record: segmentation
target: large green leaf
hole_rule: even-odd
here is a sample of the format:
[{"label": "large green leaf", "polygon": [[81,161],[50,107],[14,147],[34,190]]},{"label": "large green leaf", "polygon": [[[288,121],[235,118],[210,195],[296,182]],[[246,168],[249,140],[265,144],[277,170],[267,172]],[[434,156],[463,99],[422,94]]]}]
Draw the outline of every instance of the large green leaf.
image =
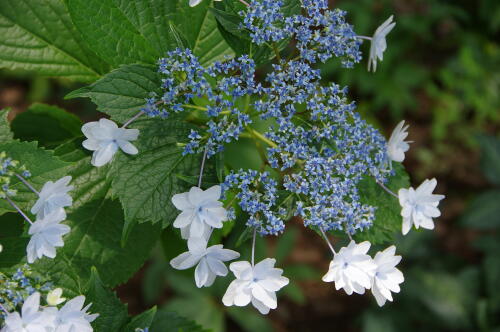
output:
[{"label": "large green leaf", "polygon": [[[126,221],[136,220],[140,222],[149,221],[154,223],[162,221],[164,226],[170,224],[178,213],[171,202],[171,198],[174,194],[186,191],[193,185],[184,179],[197,176],[201,163],[201,155],[182,155],[183,148],[177,146],[178,139],[184,140],[192,127],[186,123],[170,120],[151,119],[139,121],[134,125],[141,130],[140,137],[135,144],[140,152],[137,156],[133,156],[122,154],[116,157],[113,163],[113,179],[112,183],[113,195],[119,198],[124,210]],[[214,174],[212,163],[207,164],[205,180],[211,182]]]},{"label": "large green leaf", "polygon": [[27,111],[23,112],[16,116],[11,125],[15,138],[28,141],[38,141],[40,145],[47,147],[52,147],[60,144],[69,139],[81,136],[81,129],[82,123],[80,119],[74,115],[58,107],[39,103],[35,103],[29,107]]},{"label": "large green leaf", "polygon": [[[378,185],[373,177],[366,177],[359,185],[360,194],[363,203],[376,207],[375,219],[371,228],[362,232],[358,233],[355,237],[357,241],[362,241],[367,240],[374,244],[385,243],[393,240],[394,233],[400,231],[402,226],[401,208],[398,199],[386,192]],[[402,165],[396,164],[394,167],[396,174],[390,178],[386,186],[394,192],[397,193],[399,189],[409,187],[409,178]]]},{"label": "large green leaf", "polygon": [[[45,182],[50,180],[54,181],[66,175],[68,164],[55,157],[52,151],[45,150],[38,147],[36,142],[27,142],[11,141],[6,143],[0,143],[0,151],[6,152],[9,157],[25,165],[32,175],[28,180],[36,189],[40,190]],[[18,206],[28,213],[38,197],[19,181],[13,177],[11,188],[16,189],[18,193],[12,198],[18,205]],[[8,211],[16,211],[6,202],[0,199],[0,215]]]},{"label": "large green leaf", "polygon": [[0,67],[14,69],[34,70],[43,75],[63,77],[80,81],[90,82],[96,79],[102,74],[108,71],[108,65],[91,51],[86,45],[71,21],[63,0],[1,0],[0,5]]},{"label": "large green leaf", "polygon": [[121,329],[126,323],[128,319],[127,308],[117,297],[115,293],[105,287],[96,269],[92,267],[91,277],[87,286],[86,297],[86,303],[93,303],[89,311],[93,313],[98,313],[99,317],[92,323],[95,332],[99,332],[120,331]]},{"label": "large green leaf", "polygon": [[134,317],[133,318],[127,326],[125,327],[123,332],[136,332],[136,329],[143,329],[149,327],[152,323],[157,312],[157,310],[156,306]]},{"label": "large green leaf", "polygon": [[67,0],[72,19],[86,40],[93,45],[93,49],[103,58],[116,67],[122,64],[141,63],[153,64],[168,51],[178,46],[175,36],[172,32],[171,23],[175,24],[186,38],[196,55],[200,56],[202,64],[210,63],[218,59],[222,59],[225,54],[231,54],[230,49],[218,32],[215,20],[208,12],[208,1],[195,8],[190,8],[187,1],[181,0],[166,1],[162,0]]},{"label": "large green leaf", "polygon": [[500,228],[500,190],[491,190],[481,194],[473,200],[464,213],[460,220],[463,225],[473,229],[496,229]]},{"label": "large green leaf", "polygon": [[0,243],[3,247],[3,251],[0,252],[0,268],[9,268],[19,263],[24,257],[26,253],[26,246],[29,240],[27,237],[23,237],[23,231],[27,224],[19,214],[15,213],[8,213],[0,216]]},{"label": "large green leaf", "polygon": [[492,136],[479,135],[478,138],[481,150],[481,167],[484,174],[491,182],[495,184],[500,185],[500,138]]},{"label": "large green leaf", "polygon": [[161,79],[155,68],[152,66],[134,64],[123,66],[111,72],[93,84],[75,91],[66,96],[66,98],[86,97],[90,98],[96,104],[99,111],[109,114],[114,121],[123,123],[137,113],[145,104],[145,100],[153,92],[159,92],[161,84]]},{"label": "large green leaf", "polygon": [[207,331],[192,321],[180,316],[175,313],[164,310],[159,310],[156,315],[152,325],[151,324],[150,332],[181,332],[179,331],[200,332]]},{"label": "large green leaf", "polygon": [[4,109],[0,110],[0,143],[3,142],[10,140],[13,136],[10,130],[9,122],[8,121],[7,117],[9,113],[9,109]]}]

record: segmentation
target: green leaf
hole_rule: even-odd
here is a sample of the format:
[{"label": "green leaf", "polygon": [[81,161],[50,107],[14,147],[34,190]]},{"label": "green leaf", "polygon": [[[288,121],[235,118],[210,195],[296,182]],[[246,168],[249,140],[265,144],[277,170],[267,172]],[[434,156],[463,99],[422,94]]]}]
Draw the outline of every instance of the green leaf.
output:
[{"label": "green leaf", "polygon": [[3,251],[0,252],[0,268],[6,268],[11,267],[19,263],[25,256],[26,252],[26,248],[29,238],[23,236],[23,229],[28,226],[24,219],[17,213],[7,213],[0,217],[0,243],[3,247]]},{"label": "green leaf", "polygon": [[1,0],[0,5],[0,68],[19,69],[34,71],[42,75],[62,77],[78,81],[91,82],[109,70],[108,65],[91,51],[86,45],[72,23],[63,0]]},{"label": "green leaf", "polygon": [[172,33],[170,26],[172,22],[186,38],[188,43],[192,46],[194,54],[200,56],[202,64],[210,63],[218,59],[222,59],[224,54],[231,54],[229,48],[216,29],[216,23],[212,16],[208,15],[208,2],[194,8],[190,8],[185,0],[166,1],[162,0],[111,0],[107,1],[95,0],[67,0],[70,13],[75,24],[89,44],[93,45],[95,51],[116,68],[121,64],[142,63],[153,64],[168,51],[178,46],[178,35]]},{"label": "green leaf", "polygon": [[123,123],[138,113],[141,108],[145,105],[145,99],[149,97],[151,92],[159,92],[161,84],[161,79],[156,69],[152,66],[134,64],[121,67],[111,72],[90,86],[74,91],[67,95],[66,98],[88,97],[96,104],[98,110],[110,115],[112,120]]},{"label": "green leaf", "polygon": [[[402,222],[402,218],[400,214],[401,208],[398,199],[386,192],[378,185],[373,177],[367,177],[360,182],[358,187],[360,191],[361,201],[366,204],[376,207],[375,219],[371,228],[362,232],[357,233],[355,237],[356,241],[362,241],[367,240],[374,244],[381,244],[393,240],[394,233],[401,230]],[[395,164],[394,167],[396,174],[390,178],[386,186],[394,192],[397,193],[400,188],[409,188],[409,178],[401,164]]]},{"label": "green leaf", "polygon": [[[117,156],[113,164],[113,178],[112,185],[113,195],[119,198],[124,210],[126,221],[136,220],[140,222],[150,221],[154,223],[162,221],[164,226],[168,225],[174,220],[178,212],[171,202],[171,198],[174,194],[187,191],[192,185],[175,175],[194,176],[198,174],[201,161],[201,155],[182,155],[183,149],[177,146],[177,137],[185,138],[192,127],[184,123],[170,120],[155,119],[138,121],[134,124],[142,130],[136,145],[140,152],[137,156],[133,156],[122,154]],[[212,168],[207,165],[206,174],[214,173]]]},{"label": "green leaf", "polygon": [[274,330],[269,319],[267,319],[262,315],[255,311],[251,310],[246,310],[241,308],[235,307],[228,307],[227,312],[231,319],[238,323],[244,331],[249,332],[257,331],[262,332],[270,332],[274,331]]},{"label": "green leaf", "polygon": [[0,142],[4,142],[12,139],[13,137],[12,132],[11,134],[8,118],[7,119],[10,109],[3,109],[1,110],[0,111]]},{"label": "green leaf", "polygon": [[131,321],[125,328],[123,332],[136,332],[137,327],[138,328],[143,329],[149,327],[152,323],[157,312],[157,310],[156,306],[134,317]]},{"label": "green leaf", "polygon": [[[6,152],[9,157],[25,165],[32,175],[28,180],[36,189],[40,190],[46,181],[54,181],[66,175],[68,164],[55,157],[52,151],[45,150],[38,147],[36,142],[26,142],[13,141],[6,143],[0,143],[0,151]],[[17,194],[12,198],[23,211],[29,212],[38,197],[18,180],[13,178],[11,188],[17,190]],[[13,212],[15,211],[5,200],[0,200],[0,215],[9,211]]]},{"label": "green leaf", "polygon": [[156,315],[152,325],[151,324],[150,332],[182,332],[180,331],[189,332],[209,332],[194,322],[178,315],[178,314],[164,310],[159,310]]},{"label": "green leaf", "polygon": [[127,306],[125,305],[117,298],[115,293],[105,287],[99,276],[96,268],[92,268],[91,275],[87,288],[86,297],[86,303],[93,303],[89,310],[90,312],[99,314],[98,318],[91,324],[96,332],[120,331],[128,319]]},{"label": "green leaf", "polygon": [[460,219],[461,224],[472,229],[480,229],[484,230],[491,229],[496,229],[500,228],[500,206],[499,202],[500,194],[500,190],[491,190],[480,194],[474,199],[467,208],[465,212]]},{"label": "green leaf", "polygon": [[38,141],[41,146],[50,147],[58,145],[69,139],[81,136],[81,129],[82,123],[80,119],[74,115],[58,107],[39,103],[35,103],[28,108],[28,110],[17,115],[12,122],[11,127],[15,138],[27,141]]},{"label": "green leaf", "polygon": [[486,178],[494,184],[500,185],[500,138],[492,136],[479,135],[477,138],[481,149],[481,168]]}]

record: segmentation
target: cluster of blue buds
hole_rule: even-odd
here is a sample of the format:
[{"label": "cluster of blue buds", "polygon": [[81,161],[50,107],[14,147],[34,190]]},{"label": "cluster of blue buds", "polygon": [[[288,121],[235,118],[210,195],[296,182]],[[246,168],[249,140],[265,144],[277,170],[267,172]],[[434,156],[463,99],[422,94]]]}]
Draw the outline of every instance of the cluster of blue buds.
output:
[{"label": "cluster of blue buds", "polygon": [[283,1],[267,0],[253,0],[247,11],[241,11],[240,15],[244,18],[242,26],[249,31],[253,42],[258,45],[266,43],[277,43],[293,37],[296,41],[296,47],[299,53],[301,61],[306,61],[312,63],[319,61],[324,62],[334,56],[342,59],[342,66],[349,68],[361,60],[361,53],[359,49],[361,42],[351,25],[345,22],[346,12],[338,9],[334,10],[328,10],[328,0],[302,0],[303,14],[294,15],[287,17],[282,14]]},{"label": "cluster of blue buds", "polygon": [[22,166],[18,161],[9,158],[5,152],[0,152],[0,198],[4,198],[8,196],[13,196],[16,194],[16,190],[10,188],[11,178],[17,174],[21,175],[25,178],[32,176],[23,164]]},{"label": "cluster of blue buds", "polygon": [[284,230],[285,226],[283,221],[286,216],[286,210],[277,204],[278,198],[278,182],[270,176],[269,172],[260,172],[253,170],[245,171],[241,170],[238,172],[229,174],[222,185],[222,190],[225,192],[231,188],[237,190],[236,198],[241,209],[249,215],[247,226],[256,229],[262,235],[280,235]]},{"label": "cluster of blue buds", "polygon": [[[360,40],[350,25],[345,22],[345,11],[328,9],[328,0],[302,0],[302,14],[286,16],[283,12],[283,1],[255,0],[240,14],[243,18],[242,27],[250,32],[252,40],[257,45],[279,43],[293,37],[296,42],[295,58],[285,61],[279,56],[261,83],[256,83],[254,62],[247,56],[215,63],[205,68],[190,50],[175,50],[159,61],[159,71],[163,76],[163,96],[149,99],[145,111],[150,116],[164,116],[171,112],[196,111],[205,124],[189,134],[184,153],[198,153],[206,150],[209,157],[222,150],[224,144],[238,139],[243,132],[264,142],[266,149],[262,152],[265,165],[273,168],[281,181],[274,180],[273,175],[252,170],[241,170],[228,175],[223,186],[224,191],[234,190],[240,207],[249,215],[247,226],[256,228],[261,235],[277,235],[284,231],[284,221],[292,215],[302,217],[306,226],[325,231],[336,229],[351,234],[372,226],[376,208],[362,203],[358,190],[359,182],[367,175],[384,184],[391,173],[387,161],[387,143],[384,137],[355,111],[355,104],[347,99],[347,89],[334,84],[324,86],[321,82],[321,72],[313,67],[315,63],[337,57],[346,68],[360,61]],[[271,124],[263,134],[250,127],[252,119],[260,118]],[[287,211],[281,202],[285,197],[292,206]]]},{"label": "cluster of blue buds", "polygon": [[[32,271],[28,265],[24,265],[11,274],[5,274],[0,271],[0,303],[4,309],[10,312],[17,311],[22,305],[27,297],[36,292],[46,295],[52,290],[53,285],[41,276]],[[4,310],[0,310],[0,320],[3,320],[5,314]]]},{"label": "cluster of blue buds", "polygon": [[[169,114],[168,109],[175,113],[179,113],[188,110],[195,110],[202,111],[204,116],[207,120],[207,131],[209,135],[203,136],[198,131],[194,131],[189,135],[190,141],[185,148],[185,153],[195,153],[207,149],[208,157],[222,150],[224,144],[237,139],[247,125],[251,123],[249,115],[241,111],[236,105],[236,100],[242,97],[257,93],[263,88],[254,82],[255,64],[248,56],[243,56],[223,62],[215,62],[206,68],[201,65],[198,58],[188,49],[183,50],[178,49],[168,53],[166,57],[159,60],[159,72],[163,75],[162,86],[163,93],[161,97],[154,96],[147,100],[147,104],[143,111],[150,117],[160,116],[165,117]],[[206,98],[208,104],[202,105],[191,105],[193,98]]]}]

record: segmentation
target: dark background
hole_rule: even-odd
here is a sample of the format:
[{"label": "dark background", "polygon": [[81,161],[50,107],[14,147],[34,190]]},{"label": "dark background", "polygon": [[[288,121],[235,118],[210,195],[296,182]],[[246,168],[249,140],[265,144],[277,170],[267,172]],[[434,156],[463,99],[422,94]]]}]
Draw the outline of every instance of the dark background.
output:
[{"label": "dark background", "polygon": [[[170,270],[167,263],[183,246],[176,246],[176,238],[167,230],[148,264],[128,283],[117,289],[119,296],[128,303],[130,312],[137,313],[154,304],[165,305],[215,331],[385,331],[500,331],[500,238],[498,231],[500,222],[500,0],[460,1],[422,0],[344,0],[331,3],[348,11],[350,20],[359,34],[369,35],[391,14],[395,14],[396,28],[387,36],[388,48],[376,73],[366,72],[366,59],[353,70],[339,69],[336,61],[322,66],[324,77],[350,87],[350,95],[358,104],[358,110],[387,135],[400,120],[405,119],[410,125],[409,139],[414,141],[404,163],[415,186],[427,178],[437,177],[439,183],[436,192],[446,194],[446,199],[441,203],[442,217],[437,219],[435,231],[413,231],[406,237],[396,236],[396,245],[404,260],[399,267],[406,277],[401,293],[395,295],[395,301],[379,309],[370,294],[348,296],[320,279],[327,269],[330,258],[328,249],[318,236],[302,227],[299,220],[289,221],[287,233],[278,239],[259,240],[257,257],[274,256],[293,283],[282,290],[278,308],[264,319],[252,308],[244,309],[223,307],[221,297],[229,280],[219,280],[212,289],[197,290],[194,286],[191,270],[186,273]],[[82,99],[65,101],[64,96],[79,85],[60,80],[47,79],[28,73],[0,71],[0,107],[12,107],[11,117],[26,110],[34,101],[58,105],[76,114],[86,121],[100,117],[92,103]],[[366,55],[370,47],[366,43],[361,48]]]}]

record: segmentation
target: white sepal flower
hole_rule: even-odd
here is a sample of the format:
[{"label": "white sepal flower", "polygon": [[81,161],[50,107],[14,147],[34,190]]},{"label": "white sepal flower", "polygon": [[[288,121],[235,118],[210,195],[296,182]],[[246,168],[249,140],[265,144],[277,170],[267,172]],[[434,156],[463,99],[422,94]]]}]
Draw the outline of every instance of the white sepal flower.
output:
[{"label": "white sepal flower", "polygon": [[403,162],[405,158],[405,154],[409,149],[409,143],[413,143],[410,141],[405,141],[408,135],[407,128],[408,130],[409,125],[405,125],[405,121],[403,120],[396,126],[391,135],[387,145],[387,155],[391,161],[399,162]]},{"label": "white sepal flower", "polygon": [[[202,2],[202,0],[189,0],[189,5],[190,7],[194,7],[198,5],[198,4]],[[221,0],[214,0],[217,1],[223,1]]]},{"label": "white sepal flower", "polygon": [[224,263],[237,258],[241,255],[235,251],[227,249],[223,249],[223,245],[215,245],[207,248],[207,241],[205,238],[195,237],[188,238],[188,245],[189,251],[181,254],[170,261],[171,266],[176,269],[181,270],[188,269],[196,265],[195,274],[195,281],[198,288],[212,286],[216,276],[227,276],[228,270]]},{"label": "white sepal flower", "polygon": [[48,293],[47,296],[47,302],[49,306],[56,306],[62,303],[67,299],[63,297],[62,296],[63,290],[60,288],[56,288]]},{"label": "white sepal flower", "polygon": [[223,205],[219,200],[221,193],[221,188],[218,184],[204,191],[197,187],[192,187],[189,192],[173,195],[172,202],[176,208],[182,211],[174,222],[173,227],[184,229],[182,232],[184,238],[191,237],[205,237],[210,228],[222,228],[223,222],[227,220],[227,212]]},{"label": "white sepal flower", "polygon": [[403,273],[395,267],[401,260],[401,256],[395,256],[396,247],[393,245],[378,253],[374,256],[374,262],[377,266],[374,277],[373,276],[371,290],[379,306],[383,306],[387,300],[392,301],[392,297],[391,292],[398,293],[400,292],[400,285],[404,280]]},{"label": "white sepal flower", "polygon": [[82,126],[82,132],[88,138],[82,143],[83,147],[89,150],[94,151],[91,162],[94,166],[99,167],[104,165],[111,161],[115,153],[120,149],[125,153],[134,155],[138,153],[137,148],[129,141],[133,141],[137,139],[139,134],[139,130],[133,129],[119,128],[115,122],[103,118],[96,122],[91,122],[87,123]]},{"label": "white sepal flower", "polygon": [[289,279],[282,276],[283,270],[274,267],[276,259],[266,258],[254,266],[246,261],[241,261],[230,263],[230,269],[234,274],[236,278],[229,286],[222,300],[224,305],[229,306],[235,305],[238,306],[246,306],[251,302],[254,307],[258,309],[260,313],[265,314],[269,313],[270,309],[277,309],[277,298],[275,293],[285,286],[289,283]]},{"label": "white sepal flower", "polygon": [[85,296],[82,295],[74,298],[68,301],[62,308],[57,311],[56,316],[56,327],[54,332],[71,332],[75,331],[82,332],[92,332],[93,330],[92,326],[89,324],[93,321],[100,315],[96,314],[89,314],[87,311],[91,305],[90,304],[83,308],[85,301]]},{"label": "white sepal flower", "polygon": [[40,311],[40,293],[36,292],[28,297],[23,304],[21,311],[21,315],[17,312],[9,313],[5,318],[5,325],[1,332],[38,332],[53,331],[54,325],[54,317],[45,311]]},{"label": "white sepal flower", "polygon": [[433,229],[434,225],[433,218],[441,216],[440,210],[438,208],[439,202],[446,197],[443,195],[432,194],[437,184],[436,179],[426,180],[416,189],[411,187],[407,189],[403,188],[399,190],[398,194],[400,204],[402,208],[401,214],[403,218],[402,230],[402,234],[406,235],[414,224],[417,229],[420,227],[427,229]]},{"label": "white sepal flower", "polygon": [[64,244],[62,236],[70,232],[70,227],[59,223],[66,218],[66,215],[64,209],[60,208],[45,216],[43,219],[37,220],[29,227],[29,234],[31,237],[27,247],[27,259],[30,264],[36,260],[46,256],[53,259],[56,255],[56,247],[62,247]]},{"label": "white sepal flower", "polygon": [[372,68],[375,73],[377,66],[377,60],[383,61],[383,54],[387,48],[386,37],[389,32],[393,29],[396,23],[391,21],[394,19],[392,14],[384,23],[377,28],[374,34],[371,39],[371,44],[368,62],[368,71],[372,70]]},{"label": "white sepal flower", "polygon": [[31,209],[31,213],[36,215],[38,219],[43,219],[47,215],[57,209],[67,207],[72,205],[72,197],[67,193],[75,187],[69,185],[70,181],[72,180],[72,176],[66,176],[55,182],[49,181],[45,183],[42,189],[39,194],[39,198]]},{"label": "white sepal flower", "polygon": [[340,249],[334,256],[334,257],[330,264],[328,272],[323,276],[322,280],[326,282],[335,282],[335,287],[338,291],[342,287],[349,296],[354,292],[360,294],[364,294],[365,290],[371,288],[371,282],[375,272],[376,266],[372,259],[367,253],[371,244],[367,241],[357,244],[352,240],[349,245]]}]

